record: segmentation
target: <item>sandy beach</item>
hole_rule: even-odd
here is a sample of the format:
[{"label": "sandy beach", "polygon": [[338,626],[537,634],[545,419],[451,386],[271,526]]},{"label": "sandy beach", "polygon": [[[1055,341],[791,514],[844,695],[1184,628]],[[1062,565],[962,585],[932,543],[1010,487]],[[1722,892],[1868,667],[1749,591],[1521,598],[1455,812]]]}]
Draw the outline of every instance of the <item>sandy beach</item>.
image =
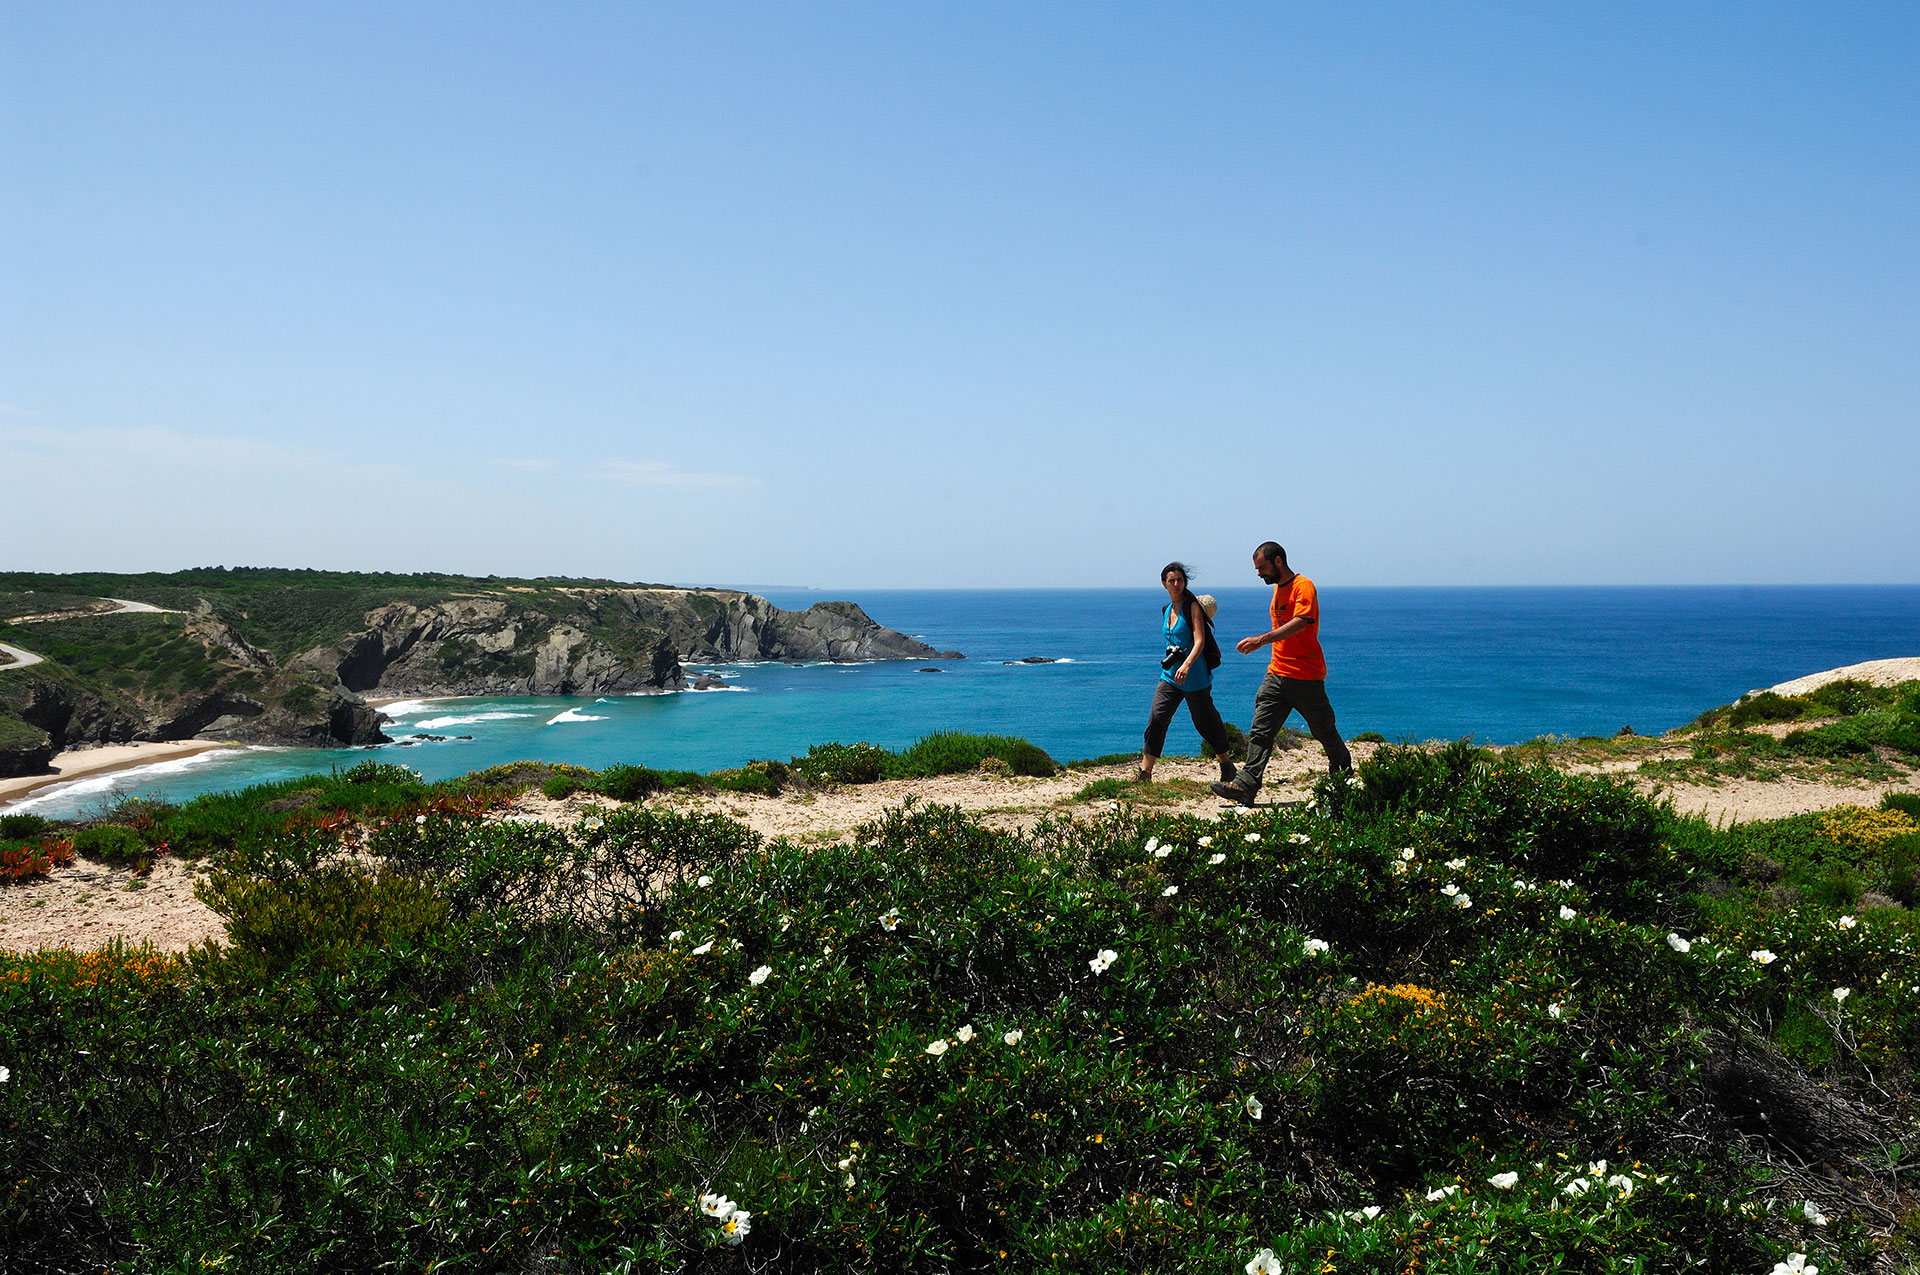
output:
[{"label": "sandy beach", "polygon": [[72,749],[56,755],[52,760],[53,773],[0,779],[0,812],[10,804],[49,786],[91,775],[122,770],[231,746],[221,741],[187,741],[135,743]]}]

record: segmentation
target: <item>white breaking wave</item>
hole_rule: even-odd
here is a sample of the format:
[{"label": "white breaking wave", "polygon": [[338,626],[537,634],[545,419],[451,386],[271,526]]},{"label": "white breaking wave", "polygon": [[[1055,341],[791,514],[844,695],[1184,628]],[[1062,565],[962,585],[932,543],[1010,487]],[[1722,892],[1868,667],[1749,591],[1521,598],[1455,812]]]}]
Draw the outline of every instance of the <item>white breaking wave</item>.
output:
[{"label": "white breaking wave", "polygon": [[577,709],[571,708],[548,720],[547,725],[608,720],[604,715],[591,715],[582,713]]},{"label": "white breaking wave", "polygon": [[377,710],[386,713],[389,717],[398,718],[431,711],[434,706],[445,701],[424,699],[400,701],[382,706]]},{"label": "white breaking wave", "polygon": [[533,717],[533,713],[526,713],[495,711],[463,716],[448,716],[425,719],[411,724],[412,728],[423,730],[435,730],[450,726],[465,725],[491,721]]},{"label": "white breaking wave", "polygon": [[9,804],[6,809],[9,814],[30,810],[35,806],[55,801],[99,795],[129,789],[146,780],[185,772],[219,758],[255,749],[217,749],[121,770],[88,776],[53,785],[19,801]]}]

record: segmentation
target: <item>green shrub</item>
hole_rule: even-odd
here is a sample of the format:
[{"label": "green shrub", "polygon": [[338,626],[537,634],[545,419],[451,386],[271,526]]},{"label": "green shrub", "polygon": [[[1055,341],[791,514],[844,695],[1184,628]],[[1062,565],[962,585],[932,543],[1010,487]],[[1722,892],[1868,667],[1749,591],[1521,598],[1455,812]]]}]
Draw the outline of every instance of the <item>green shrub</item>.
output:
[{"label": "green shrub", "polygon": [[1044,751],[1020,737],[969,734],[962,732],[942,732],[926,736],[892,759],[887,768],[888,778],[925,778],[977,770],[982,759],[991,756],[1005,761],[1015,775],[1050,777],[1059,769]]},{"label": "green shrub", "polygon": [[626,764],[617,764],[603,769],[594,780],[592,786],[595,791],[621,802],[639,801],[662,790],[665,786],[662,776],[648,767]]},{"label": "green shrub", "polygon": [[1899,811],[1920,822],[1920,793],[1904,793],[1888,792],[1883,795],[1879,808],[1884,811]]},{"label": "green shrub", "polygon": [[1364,743],[1384,744],[1387,740],[1383,734],[1373,731],[1366,731],[1353,736],[1351,742]]},{"label": "green shrub", "polygon": [[195,895],[227,920],[227,936],[236,954],[221,964],[222,974],[264,984],[297,965],[339,970],[362,948],[420,943],[445,917],[448,903],[423,881],[406,875],[344,871],[319,875],[296,882],[272,882],[220,874],[196,884]]},{"label": "green shrub", "polygon": [[18,840],[37,836],[53,827],[53,822],[41,816],[28,813],[0,815],[0,839]]},{"label": "green shrub", "polygon": [[75,853],[83,857],[117,865],[138,864],[151,858],[154,850],[139,833],[130,828],[117,825],[101,825],[77,829],[70,836]]},{"label": "green shrub", "polygon": [[716,788],[725,791],[771,796],[779,794],[788,774],[788,766],[776,761],[752,761],[745,767],[711,772],[706,778]]},{"label": "green shrub", "polygon": [[[1228,754],[1230,758],[1244,757],[1246,750],[1246,738],[1244,732],[1234,723],[1223,720],[1224,731],[1227,739]],[[1216,755],[1211,745],[1203,740],[1201,756],[1206,759],[1213,759]]]},{"label": "green shrub", "polygon": [[579,790],[581,786],[580,781],[570,774],[554,774],[545,779],[540,786],[542,794],[551,800],[562,800]]},{"label": "green shrub", "polygon": [[888,764],[893,755],[888,750],[862,742],[853,744],[827,743],[812,745],[804,757],[796,758],[791,762],[792,767],[810,782],[826,784],[863,784],[877,782],[885,776]]},{"label": "green shrub", "polygon": [[1092,781],[1078,790],[1072,800],[1079,801],[1117,800],[1126,798],[1135,794],[1131,781],[1108,777]]}]

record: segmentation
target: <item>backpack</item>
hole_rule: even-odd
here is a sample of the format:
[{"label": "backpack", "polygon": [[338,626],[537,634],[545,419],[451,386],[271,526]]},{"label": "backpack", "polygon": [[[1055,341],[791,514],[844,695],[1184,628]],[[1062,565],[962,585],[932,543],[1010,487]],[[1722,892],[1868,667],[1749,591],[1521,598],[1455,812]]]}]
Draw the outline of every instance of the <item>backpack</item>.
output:
[{"label": "backpack", "polygon": [[[1204,631],[1202,638],[1202,657],[1209,670],[1217,670],[1220,666],[1223,658],[1213,630],[1212,616],[1208,614],[1204,604],[1198,607],[1202,616]],[[1188,591],[1183,600],[1183,607],[1190,603],[1197,604],[1199,599]]]}]

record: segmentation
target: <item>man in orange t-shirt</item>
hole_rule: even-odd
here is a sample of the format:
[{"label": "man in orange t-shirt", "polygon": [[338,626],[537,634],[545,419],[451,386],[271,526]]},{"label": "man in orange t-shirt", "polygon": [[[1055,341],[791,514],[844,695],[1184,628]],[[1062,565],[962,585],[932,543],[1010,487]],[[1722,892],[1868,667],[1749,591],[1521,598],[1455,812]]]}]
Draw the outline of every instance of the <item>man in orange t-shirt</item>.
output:
[{"label": "man in orange t-shirt", "polygon": [[1266,633],[1241,639],[1235,646],[1242,654],[1252,654],[1268,644],[1273,647],[1268,670],[1256,695],[1253,718],[1247,737],[1246,761],[1234,783],[1216,782],[1210,785],[1215,794],[1247,806],[1254,804],[1265,769],[1286,718],[1296,709],[1325,751],[1333,773],[1351,769],[1351,756],[1336,728],[1334,711],[1325,692],[1326,663],[1318,639],[1319,603],[1313,581],[1290,570],[1283,547],[1269,540],[1254,550],[1253,563],[1262,580],[1274,586],[1270,612],[1272,628]]}]

